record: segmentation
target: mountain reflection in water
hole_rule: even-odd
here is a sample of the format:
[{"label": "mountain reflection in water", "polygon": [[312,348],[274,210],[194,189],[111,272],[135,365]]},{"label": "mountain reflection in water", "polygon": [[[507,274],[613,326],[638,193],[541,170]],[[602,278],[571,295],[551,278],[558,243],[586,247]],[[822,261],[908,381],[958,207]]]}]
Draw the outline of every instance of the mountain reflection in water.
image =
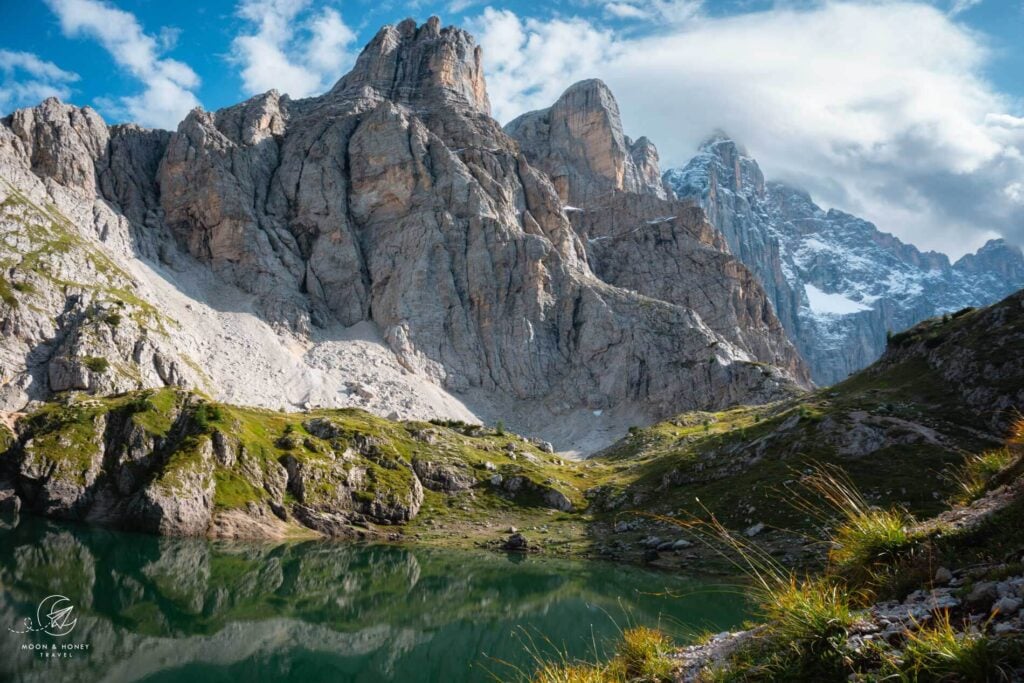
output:
[{"label": "mountain reflection in water", "polygon": [[[659,625],[681,641],[698,630],[720,630],[736,625],[744,616],[744,601],[737,593],[693,579],[615,565],[435,549],[308,542],[275,545],[161,538],[51,522],[25,515],[3,521],[0,534],[0,681],[131,681],[199,683],[209,681],[435,681],[449,683],[513,677],[514,666],[529,670],[532,658],[525,641],[550,642],[573,657],[593,657],[595,641],[601,651],[624,624]],[[38,603],[51,594],[66,596],[74,606],[75,629],[66,636],[12,633],[36,615]],[[40,646],[88,645],[88,652],[72,651],[72,658],[53,659],[22,647],[34,643]]]}]

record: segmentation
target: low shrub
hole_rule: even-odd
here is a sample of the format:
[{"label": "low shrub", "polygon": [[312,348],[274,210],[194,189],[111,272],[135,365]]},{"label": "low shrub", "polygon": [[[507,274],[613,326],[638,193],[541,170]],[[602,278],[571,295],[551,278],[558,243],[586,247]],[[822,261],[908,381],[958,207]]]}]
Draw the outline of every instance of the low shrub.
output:
[{"label": "low shrub", "polygon": [[92,356],[87,356],[82,359],[82,362],[85,367],[91,371],[97,373],[104,373],[109,369],[110,365],[109,361],[105,358]]}]

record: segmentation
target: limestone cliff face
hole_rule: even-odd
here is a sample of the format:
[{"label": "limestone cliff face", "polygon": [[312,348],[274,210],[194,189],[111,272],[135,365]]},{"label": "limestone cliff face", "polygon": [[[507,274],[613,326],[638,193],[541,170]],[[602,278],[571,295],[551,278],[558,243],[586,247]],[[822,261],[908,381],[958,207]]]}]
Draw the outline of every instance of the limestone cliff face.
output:
[{"label": "limestone cliff face", "polygon": [[[195,112],[179,127],[160,169],[166,218],[195,257],[206,261],[238,285],[255,289],[268,304],[268,314],[300,327],[329,315],[347,324],[372,319],[407,366],[436,377],[452,389],[501,389],[518,399],[545,399],[555,392],[572,403],[603,410],[626,397],[665,406],[693,395],[674,378],[657,377],[650,369],[717,342],[716,335],[682,300],[654,309],[637,305],[636,296],[607,286],[592,276],[586,249],[566,215],[549,177],[577,198],[606,182],[609,188],[640,189],[653,178],[652,195],[663,196],[652,146],[644,140],[628,148],[611,94],[598,81],[571,90],[552,110],[552,118],[580,171],[563,178],[545,164],[537,164],[490,118],[480,70],[480,53],[466,33],[430,22],[418,28],[410,22],[383,29],[362,53],[353,71],[322,97],[295,103],[268,95],[214,115]],[[703,373],[697,391],[702,400],[722,401],[732,390],[715,386],[721,380]],[[747,345],[736,345],[726,360],[775,362]],[[671,341],[661,336],[667,328],[679,329]],[[595,373],[595,363],[616,371]]]},{"label": "limestone cliff face", "polygon": [[[507,125],[505,130],[519,141],[527,158],[554,179],[574,228],[585,244],[589,265],[601,280],[652,298],[690,308],[720,337],[723,347],[784,369],[806,387],[811,383],[808,372],[772,309],[771,301],[748,268],[730,253],[730,246],[694,203],[679,201],[661,184],[657,150],[647,137],[632,143],[625,137],[616,101],[604,83],[593,79],[571,86],[550,109],[524,115]],[[717,351],[711,350],[705,362],[714,363]]]},{"label": "limestone cliff face", "polygon": [[[136,296],[138,282],[118,264],[118,255],[128,252],[133,227],[141,231],[155,221],[155,187],[151,176],[168,135],[127,126],[108,128],[94,110],[73,108],[50,99],[33,109],[17,111],[0,126],[0,327],[4,331],[0,354],[0,411],[20,410],[28,401],[71,389],[105,393],[129,390],[139,385],[181,385],[196,381],[196,374],[181,362],[174,348],[158,331],[169,321],[151,305]],[[104,198],[104,189],[124,207],[124,213],[114,210]],[[106,240],[110,252],[98,245]]]},{"label": "limestone cliff face", "polygon": [[643,137],[634,144],[624,134],[617,102],[608,87],[599,79],[580,81],[567,89],[551,108],[523,114],[505,126],[506,132],[517,140],[530,163],[544,170],[550,177],[562,201],[572,206],[582,206],[605,197],[614,191],[648,193],[664,199],[667,195],[659,174],[657,153],[650,141]]},{"label": "limestone cliff face", "polygon": [[952,265],[944,254],[923,252],[855,216],[834,209],[822,210],[805,191],[780,183],[766,183],[757,162],[727,135],[716,133],[684,168],[668,170],[664,178],[678,196],[696,200],[726,239],[732,252],[756,274],[781,322],[807,362],[816,383],[829,385],[874,362],[885,349],[887,333],[900,331],[924,319],[966,307],[989,304],[1024,286],[1024,257],[1018,249],[998,239]]},{"label": "limestone cliff face", "polygon": [[366,89],[394,102],[409,103],[426,100],[451,102],[489,116],[490,108],[482,66],[482,50],[466,32],[453,27],[442,28],[438,17],[432,17],[419,28],[410,18],[395,26],[385,26],[364,49],[351,72],[339,81],[330,93],[336,97],[364,97]]},{"label": "limestone cliff face", "polygon": [[[0,132],[5,183],[28,191],[39,205],[52,201],[71,236],[64,265],[76,271],[96,334],[65,333],[41,325],[19,345],[5,344],[7,371],[18,378],[49,372],[49,383],[36,379],[33,391],[12,394],[9,406],[65,388],[109,389],[176,384],[199,386],[208,359],[173,352],[218,347],[162,315],[155,303],[184,295],[136,272],[192,273],[202,263],[208,300],[240,305],[217,288],[246,293],[245,310],[274,326],[290,348],[318,349],[327,330],[371,322],[404,372],[456,393],[479,391],[511,402],[518,412],[627,409],[643,420],[687,409],[773,399],[806,382],[800,363],[781,337],[762,292],[693,208],[670,200],[658,177],[657,152],[646,138],[631,142],[623,136],[613,98],[599,82],[570,90],[550,117],[569,150],[562,176],[511,137],[490,116],[479,51],[469,34],[431,20],[419,27],[412,20],[382,29],[361,54],[352,72],[321,97],[295,101],[273,91],[217,112],[192,111],[173,134],[127,126],[106,127],[94,112],[49,102],[6,118]],[[623,275],[658,249],[658,242],[624,237],[630,229],[667,215],[681,215],[669,261],[634,281]],[[617,210],[603,218],[569,214],[559,191],[595,198],[610,190]],[[52,316],[74,299],[54,281],[45,287]],[[628,246],[624,264],[588,240],[614,237]],[[272,385],[257,361],[244,358],[230,367]],[[670,289],[658,284],[664,271],[686,270]],[[58,345],[66,351],[41,353],[26,362],[31,348]],[[50,369],[62,352],[70,365],[56,377]],[[217,376],[204,389],[238,382],[237,376]],[[31,309],[7,306],[7,325]],[[16,285],[28,274],[17,265],[7,275]],[[6,252],[23,256],[25,246],[11,239]],[[246,350],[264,342],[243,339]],[[10,235],[23,229],[12,218]],[[25,299],[15,288],[11,301]]]}]

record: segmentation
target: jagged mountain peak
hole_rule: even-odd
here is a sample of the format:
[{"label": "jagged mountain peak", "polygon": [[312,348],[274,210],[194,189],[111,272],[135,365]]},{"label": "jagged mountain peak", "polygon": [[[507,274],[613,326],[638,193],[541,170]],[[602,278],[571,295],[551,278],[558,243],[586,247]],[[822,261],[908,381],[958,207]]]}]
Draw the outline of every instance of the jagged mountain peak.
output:
[{"label": "jagged mountain peak", "polygon": [[[759,196],[764,194],[765,182],[763,174],[756,160],[749,156],[745,148],[722,130],[716,130],[702,142],[695,157],[683,168],[669,169],[663,176],[665,185],[679,197],[708,196],[710,202],[716,201],[715,197],[720,189],[740,195],[750,191]],[[730,246],[737,252],[741,248],[739,244],[730,242]]]},{"label": "jagged mountain peak", "polygon": [[746,157],[750,156],[746,147],[723,129],[716,129],[704,138],[698,147],[698,152],[711,152],[722,155],[722,154],[737,155]]},{"label": "jagged mountain peak", "polygon": [[[518,141],[529,163],[543,170],[552,180],[577,233],[583,238],[590,267],[600,279],[658,300],[685,305],[694,310],[715,330],[730,330],[724,335],[744,348],[758,348],[757,356],[773,358],[772,363],[788,369],[803,385],[810,385],[809,375],[791,345],[782,340],[781,327],[750,273],[730,256],[720,235],[708,224],[705,215],[690,202],[679,202],[658,175],[659,161],[656,146],[645,136],[633,141],[623,133],[618,107],[609,88],[600,80],[592,79],[572,85],[547,109],[527,113],[508,124],[504,130]],[[747,291],[742,309],[723,305],[715,299],[724,291]],[[695,283],[707,277],[717,278],[725,263],[730,276],[720,279],[702,294]]]},{"label": "jagged mountain peak", "polygon": [[382,27],[359,55],[351,72],[341,78],[328,94],[334,97],[362,96],[366,88],[374,91],[381,97],[395,102],[465,106],[485,114],[490,114],[490,104],[484,79],[482,50],[468,32],[452,26],[442,28],[439,17],[433,16],[420,26],[411,18],[397,24]]},{"label": "jagged mountain peak", "polygon": [[987,240],[985,244],[981,247],[973,254],[968,254],[961,258],[959,262],[972,257],[977,258],[993,256],[1007,256],[1011,258],[1022,259],[1024,255],[1020,246],[1011,243],[1004,238],[1000,237]]},{"label": "jagged mountain peak", "polygon": [[968,306],[989,304],[1024,285],[1024,261],[1019,250],[1000,242],[989,243],[976,254],[965,256],[952,267],[946,254],[920,250],[859,217],[834,208],[826,210],[817,205],[806,190],[781,182],[765,182],[756,160],[744,154],[727,135],[714,134],[684,168],[667,170],[664,181],[681,197],[694,199],[706,210],[712,223],[724,234],[732,251],[755,272],[767,291],[781,321],[811,367],[816,383],[831,384],[874,361],[883,352],[887,331],[904,329],[930,316]]},{"label": "jagged mountain peak", "polygon": [[627,191],[652,194],[663,199],[669,197],[661,178],[657,149],[645,136],[633,142],[625,135],[617,101],[608,86],[599,79],[587,79],[573,84],[548,108],[525,113],[506,125],[505,132],[517,140],[530,162],[544,169],[551,177],[562,200],[569,205],[585,207],[616,191]]},{"label": "jagged mountain peak", "polygon": [[604,81],[598,78],[591,78],[575,82],[565,89],[556,102],[570,100],[574,98],[594,98],[603,106],[612,111],[617,115],[619,110],[617,101],[611,90]]},{"label": "jagged mountain peak", "polygon": [[957,260],[953,267],[959,271],[975,274],[983,274],[1018,281],[1024,280],[1024,253],[1019,246],[1010,243],[1001,237],[989,240],[973,254],[967,254]]},{"label": "jagged mountain peak", "polygon": [[96,184],[96,170],[93,163],[104,153],[109,139],[108,128],[100,115],[90,107],[78,107],[63,103],[55,97],[49,97],[36,107],[17,110],[4,119],[30,159],[33,172],[40,176],[50,176],[63,185],[88,193],[93,192]]},{"label": "jagged mountain peak", "polygon": [[[214,112],[193,110],[173,133],[106,126],[98,115],[50,102],[0,122],[1,230],[19,237],[0,244],[18,264],[37,236],[70,246],[37,271],[16,267],[2,274],[0,324],[13,331],[0,346],[0,357],[13,379],[0,387],[0,408],[11,410],[69,388],[101,392],[171,384],[197,387],[224,400],[269,406],[359,406],[404,418],[501,419],[571,448],[590,448],[629,425],[683,409],[772,400],[808,385],[806,373],[759,287],[692,203],[669,201],[659,178],[656,150],[647,138],[627,141],[612,94],[597,81],[569,89],[559,104],[532,117],[550,152],[541,158],[489,116],[480,51],[469,34],[434,20],[384,27],[366,47],[352,70],[325,95],[296,101],[272,91]],[[571,189],[582,205],[603,211],[573,211],[565,205]]]}]

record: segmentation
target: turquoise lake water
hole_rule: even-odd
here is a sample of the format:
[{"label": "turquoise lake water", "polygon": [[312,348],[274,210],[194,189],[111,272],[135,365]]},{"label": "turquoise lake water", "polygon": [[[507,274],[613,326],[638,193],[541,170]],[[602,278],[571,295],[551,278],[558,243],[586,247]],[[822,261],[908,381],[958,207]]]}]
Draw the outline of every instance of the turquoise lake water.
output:
[{"label": "turquoise lake water", "polygon": [[[630,624],[658,625],[682,642],[699,630],[722,630],[737,625],[745,615],[744,601],[734,590],[703,580],[604,563],[575,562],[500,554],[330,542],[308,542],[277,545],[160,538],[76,525],[59,524],[26,515],[0,522],[0,681],[90,681],[172,683],[299,681],[304,683],[394,681],[451,683],[516,679],[516,669],[531,671],[531,649],[551,654],[554,647],[574,658],[600,657],[621,627]],[[19,633],[42,623],[50,630]]]}]

